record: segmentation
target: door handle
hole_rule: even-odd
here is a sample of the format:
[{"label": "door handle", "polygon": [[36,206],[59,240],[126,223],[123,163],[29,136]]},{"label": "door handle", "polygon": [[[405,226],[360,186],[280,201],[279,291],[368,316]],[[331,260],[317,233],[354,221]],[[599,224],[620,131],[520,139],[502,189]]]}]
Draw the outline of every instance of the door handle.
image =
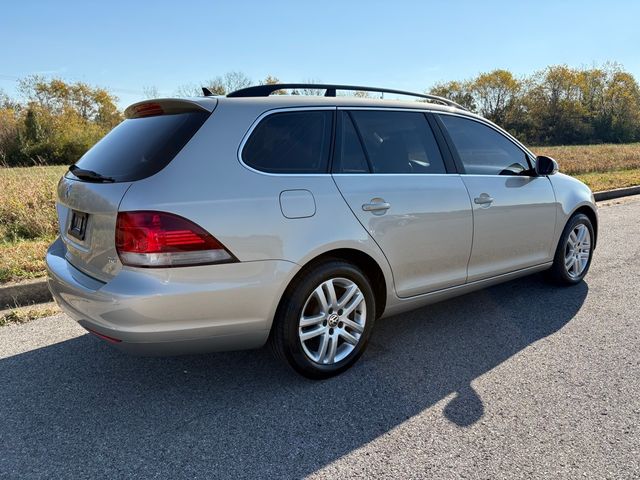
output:
[{"label": "door handle", "polygon": [[487,205],[491,204],[494,200],[494,198],[485,193],[483,193],[478,197],[474,198],[474,203],[481,205]]},{"label": "door handle", "polygon": [[366,203],[362,205],[362,210],[372,212],[376,214],[382,214],[391,207],[390,203],[386,202],[381,199],[372,199],[371,203]]}]

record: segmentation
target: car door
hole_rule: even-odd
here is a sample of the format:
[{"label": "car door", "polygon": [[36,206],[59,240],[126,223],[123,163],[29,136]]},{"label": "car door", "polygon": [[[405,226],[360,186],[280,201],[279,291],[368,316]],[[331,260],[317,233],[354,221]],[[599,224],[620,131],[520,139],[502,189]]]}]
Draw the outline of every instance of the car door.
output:
[{"label": "car door", "polygon": [[462,284],[466,281],[473,227],[470,201],[464,184],[459,175],[451,172],[455,167],[448,152],[443,156],[427,117],[423,112],[361,109],[339,111],[333,170],[333,177],[342,195],[357,218],[384,252],[392,269],[396,292],[402,298]]},{"label": "car door", "polygon": [[473,246],[468,268],[468,282],[474,281],[544,263],[552,259],[556,212],[555,196],[551,183],[546,176],[537,177],[532,169],[533,160],[528,153],[504,134],[489,124],[475,119],[443,113],[437,115],[441,126],[445,129],[455,159],[472,201],[474,223]]}]

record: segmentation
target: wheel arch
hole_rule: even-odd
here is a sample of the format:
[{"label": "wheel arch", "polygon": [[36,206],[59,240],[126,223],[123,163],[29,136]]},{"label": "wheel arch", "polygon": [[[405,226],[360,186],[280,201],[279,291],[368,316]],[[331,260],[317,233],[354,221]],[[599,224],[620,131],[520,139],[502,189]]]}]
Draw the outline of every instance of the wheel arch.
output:
[{"label": "wheel arch", "polygon": [[352,248],[338,248],[321,253],[307,261],[296,273],[290,280],[281,297],[276,311],[280,310],[282,304],[289,290],[299,277],[315,266],[321,263],[332,260],[341,260],[354,265],[361,269],[369,281],[374,294],[374,298],[376,306],[376,317],[380,317],[383,313],[386,307],[387,295],[387,282],[382,269],[376,260],[363,251]]},{"label": "wheel arch", "polygon": [[585,205],[580,206],[573,211],[569,217],[570,220],[574,215],[579,214],[583,214],[587,216],[590,220],[594,231],[593,248],[595,250],[597,242],[598,232],[598,217],[596,211],[590,206],[585,204]]}]

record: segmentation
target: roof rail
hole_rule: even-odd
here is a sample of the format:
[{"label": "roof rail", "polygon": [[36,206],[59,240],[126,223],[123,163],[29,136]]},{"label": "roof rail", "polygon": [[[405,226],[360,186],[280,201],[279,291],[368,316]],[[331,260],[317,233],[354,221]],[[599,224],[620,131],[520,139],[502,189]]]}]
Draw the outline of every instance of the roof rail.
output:
[{"label": "roof rail", "polygon": [[278,90],[303,88],[325,90],[324,97],[335,97],[338,90],[345,91],[361,91],[397,94],[422,98],[460,109],[467,110],[466,108],[457,103],[445,98],[434,95],[410,92],[406,91],[391,89],[362,86],[345,85],[325,84],[297,83],[284,83],[280,84],[268,84],[249,87],[237,90],[228,94],[227,97],[266,97]]}]

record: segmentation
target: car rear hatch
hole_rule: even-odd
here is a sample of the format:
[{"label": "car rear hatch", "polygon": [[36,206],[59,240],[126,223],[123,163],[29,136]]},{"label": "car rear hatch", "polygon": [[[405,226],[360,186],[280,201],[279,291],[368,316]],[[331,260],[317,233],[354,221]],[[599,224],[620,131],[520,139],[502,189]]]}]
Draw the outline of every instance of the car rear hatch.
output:
[{"label": "car rear hatch", "polygon": [[58,184],[57,209],[61,236],[67,248],[66,258],[73,266],[94,278],[107,282],[122,268],[115,246],[115,235],[118,207],[128,188],[135,182],[155,174],[170,163],[204,123],[216,106],[215,98],[199,102],[188,100],[167,99],[141,102],[128,107],[125,112],[126,119],[111,131],[72,166]]}]

